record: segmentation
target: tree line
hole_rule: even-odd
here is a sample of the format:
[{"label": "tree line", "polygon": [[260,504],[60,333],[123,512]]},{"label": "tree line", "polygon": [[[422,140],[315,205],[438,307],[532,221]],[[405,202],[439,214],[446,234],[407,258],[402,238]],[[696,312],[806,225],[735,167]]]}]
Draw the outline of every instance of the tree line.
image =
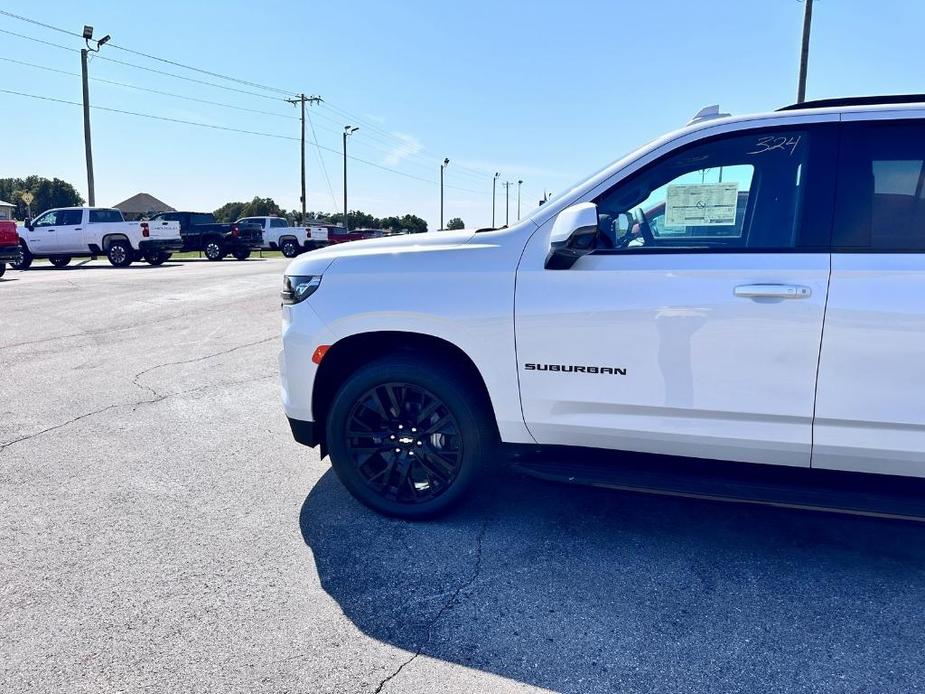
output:
[{"label": "tree line", "polygon": [[[34,175],[23,178],[0,178],[0,199],[14,205],[13,218],[24,221],[29,215],[30,208],[33,216],[49,209],[84,205],[84,200],[72,184],[57,178],[49,179]],[[272,198],[255,196],[250,202],[228,202],[213,212],[219,222],[232,222],[243,217],[266,216],[277,216],[286,218],[293,226],[302,223],[301,214],[295,210],[286,210],[277,205]],[[362,211],[356,210],[348,212],[349,228],[370,228],[421,233],[427,231],[427,222],[415,214],[394,215],[380,218]],[[331,212],[312,211],[307,213],[306,224],[315,221],[343,225],[344,217],[343,212]],[[463,229],[465,224],[457,216],[448,222],[447,229]],[[21,198],[26,191],[34,195],[31,204],[27,206]]]}]

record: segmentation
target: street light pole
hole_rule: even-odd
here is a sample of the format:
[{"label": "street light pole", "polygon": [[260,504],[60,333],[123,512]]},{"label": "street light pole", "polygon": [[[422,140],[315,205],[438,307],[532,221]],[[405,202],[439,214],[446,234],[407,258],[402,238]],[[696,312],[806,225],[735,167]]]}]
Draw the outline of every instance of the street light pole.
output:
[{"label": "street light pole", "polygon": [[348,214],[347,189],[347,138],[360,128],[348,125],[344,127],[343,138],[343,182],[344,214],[344,224],[345,230],[349,231]]},{"label": "street light pole", "polygon": [[440,168],[440,230],[444,230],[444,171],[449,163],[449,159],[445,158]]},{"label": "street light pole", "polygon": [[804,0],[805,5],[804,13],[802,39],[798,85],[797,103],[803,103],[805,99],[807,72],[808,68],[809,46],[811,28],[813,5],[813,0]]},{"label": "street light pole", "polygon": [[517,204],[517,220],[519,221],[521,217],[521,188],[523,181],[518,179]]},{"label": "street light pole", "polygon": [[99,52],[100,48],[110,40],[110,36],[106,35],[96,42],[96,48],[90,48],[93,32],[93,27],[85,24],[82,35],[87,47],[81,50],[81,65],[83,108],[83,118],[85,141],[85,151],[88,186],[88,203],[91,207],[95,206],[95,185],[92,156],[88,75],[88,57],[90,52]]},{"label": "street light pole", "polygon": [[496,208],[496,183],[501,173],[497,172],[494,175],[492,183],[492,228],[495,228],[495,220],[496,216],[495,212]]},{"label": "street light pole", "polygon": [[506,181],[502,184],[505,188],[505,201],[506,205],[505,218],[505,227],[509,226],[509,189],[513,182]]}]

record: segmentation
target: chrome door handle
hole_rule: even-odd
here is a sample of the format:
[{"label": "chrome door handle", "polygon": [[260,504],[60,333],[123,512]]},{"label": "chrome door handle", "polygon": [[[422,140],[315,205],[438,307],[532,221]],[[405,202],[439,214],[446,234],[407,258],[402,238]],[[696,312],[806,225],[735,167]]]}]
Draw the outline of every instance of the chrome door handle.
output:
[{"label": "chrome door handle", "polygon": [[750,284],[735,287],[734,291],[735,297],[750,298],[797,299],[808,298],[812,293],[811,288],[800,285],[778,284]]}]

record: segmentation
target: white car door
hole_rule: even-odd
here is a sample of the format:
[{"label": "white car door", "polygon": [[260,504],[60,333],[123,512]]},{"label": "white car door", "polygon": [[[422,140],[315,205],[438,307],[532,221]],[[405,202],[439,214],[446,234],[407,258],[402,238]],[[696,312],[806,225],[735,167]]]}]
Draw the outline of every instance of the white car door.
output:
[{"label": "white car door", "polygon": [[80,209],[59,210],[55,238],[54,252],[63,254],[85,252],[89,249],[83,244],[84,216],[86,212]]},{"label": "white car door", "polygon": [[814,392],[829,270],[828,236],[831,226],[831,168],[836,150],[831,125],[734,133],[673,151],[596,196],[600,227],[593,251],[565,270],[546,269],[548,227],[533,235],[519,267],[516,285],[515,316],[518,367],[524,420],[537,442],[802,466],[810,464]]},{"label": "white car door", "polygon": [[905,121],[885,120],[859,121],[870,114],[846,114],[842,128],[830,292],[821,354],[812,467],[925,477],[925,257],[925,114],[909,112]]},{"label": "white car door", "polygon": [[56,236],[59,220],[66,210],[49,210],[33,220],[30,228],[25,226],[19,231],[24,237],[28,247],[33,254],[40,255],[54,253],[57,246]]}]

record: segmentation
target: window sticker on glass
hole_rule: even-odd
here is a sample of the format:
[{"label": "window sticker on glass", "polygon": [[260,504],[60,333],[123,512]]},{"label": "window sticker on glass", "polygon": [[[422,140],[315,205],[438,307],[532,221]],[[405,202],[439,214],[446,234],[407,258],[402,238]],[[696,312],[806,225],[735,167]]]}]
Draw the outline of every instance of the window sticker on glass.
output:
[{"label": "window sticker on glass", "polygon": [[738,183],[734,182],[711,184],[676,184],[667,186],[666,200],[665,223],[667,227],[702,226],[725,226],[734,225],[736,220]]}]

